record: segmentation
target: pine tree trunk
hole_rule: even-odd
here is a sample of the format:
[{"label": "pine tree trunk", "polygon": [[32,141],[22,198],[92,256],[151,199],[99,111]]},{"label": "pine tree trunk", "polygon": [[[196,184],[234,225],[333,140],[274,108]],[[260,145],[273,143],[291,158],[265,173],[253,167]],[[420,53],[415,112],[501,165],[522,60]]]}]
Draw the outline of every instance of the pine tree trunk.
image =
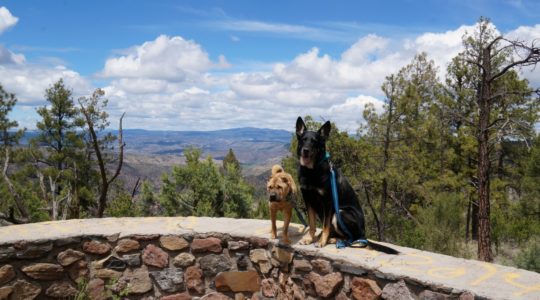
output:
[{"label": "pine tree trunk", "polygon": [[491,262],[493,258],[491,250],[490,223],[490,170],[489,147],[489,134],[490,112],[491,83],[490,79],[491,73],[491,65],[490,48],[483,49],[483,58],[482,60],[484,69],[483,72],[482,81],[478,98],[479,117],[478,124],[478,200],[479,212],[478,216],[479,228],[478,253],[479,260]]}]

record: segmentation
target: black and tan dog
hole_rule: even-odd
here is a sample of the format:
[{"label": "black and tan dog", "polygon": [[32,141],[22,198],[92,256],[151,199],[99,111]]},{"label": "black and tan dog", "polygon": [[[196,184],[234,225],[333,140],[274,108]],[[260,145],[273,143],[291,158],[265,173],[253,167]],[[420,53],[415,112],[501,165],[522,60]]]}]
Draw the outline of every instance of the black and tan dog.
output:
[{"label": "black and tan dog", "polygon": [[[318,131],[308,131],[303,120],[299,117],[296,123],[296,132],[298,141],[297,154],[300,162],[299,171],[299,184],[308,213],[309,231],[299,243],[304,244],[309,244],[315,241],[316,221],[317,217],[322,223],[322,232],[317,245],[323,248],[329,241],[335,244],[335,238],[349,239],[345,232],[347,230],[351,233],[353,240],[366,239],[364,214],[356,194],[348,181],[339,169],[335,170],[335,174],[340,214],[346,229],[344,230],[338,223],[332,197],[330,163],[326,157],[326,142],[329,137],[331,129],[331,124],[328,120]],[[390,254],[397,254],[397,251],[388,247],[368,241],[368,247]]]},{"label": "black and tan dog", "polygon": [[269,197],[269,204],[271,216],[271,238],[274,239],[277,237],[276,219],[278,211],[282,211],[284,216],[283,235],[283,243],[290,244],[288,233],[288,229],[292,214],[292,210],[294,206],[294,198],[297,193],[296,185],[292,177],[289,173],[286,173],[280,165],[274,165],[272,168],[272,174],[267,184],[267,189]]}]

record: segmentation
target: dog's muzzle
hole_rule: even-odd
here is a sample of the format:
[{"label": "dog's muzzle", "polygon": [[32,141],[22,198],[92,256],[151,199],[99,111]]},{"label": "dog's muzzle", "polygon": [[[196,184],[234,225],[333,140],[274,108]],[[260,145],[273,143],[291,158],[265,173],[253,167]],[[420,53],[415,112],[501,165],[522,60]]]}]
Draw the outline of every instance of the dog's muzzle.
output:
[{"label": "dog's muzzle", "polygon": [[274,202],[278,201],[278,198],[276,193],[271,193],[269,196],[269,198],[270,202]]}]

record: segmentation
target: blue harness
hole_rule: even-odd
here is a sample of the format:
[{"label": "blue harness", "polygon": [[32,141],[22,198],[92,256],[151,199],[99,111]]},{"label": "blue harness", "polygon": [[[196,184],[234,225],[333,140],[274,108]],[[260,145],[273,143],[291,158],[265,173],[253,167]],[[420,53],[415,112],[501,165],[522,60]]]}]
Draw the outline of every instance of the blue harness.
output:
[{"label": "blue harness", "polygon": [[323,160],[328,161],[330,168],[331,189],[332,193],[333,203],[337,220],[339,226],[344,232],[348,238],[347,240],[338,240],[335,247],[339,249],[347,247],[355,247],[362,248],[368,246],[368,241],[365,239],[360,239],[354,240],[353,236],[343,221],[341,217],[339,206],[339,202],[335,171],[329,159],[330,155],[327,151]]}]

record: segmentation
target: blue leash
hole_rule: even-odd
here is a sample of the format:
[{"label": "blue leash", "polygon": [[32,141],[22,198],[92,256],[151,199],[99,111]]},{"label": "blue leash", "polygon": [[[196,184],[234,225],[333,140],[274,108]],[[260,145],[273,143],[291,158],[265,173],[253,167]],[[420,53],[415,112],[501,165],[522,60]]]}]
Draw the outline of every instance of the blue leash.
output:
[{"label": "blue leash", "polygon": [[[330,166],[331,184],[332,195],[335,212],[339,227],[344,231],[348,238],[348,240],[338,240],[335,247],[339,249],[347,247],[365,247],[368,245],[368,241],[365,239],[360,239],[354,240],[353,236],[341,218],[341,214],[339,208],[339,203],[337,187],[335,171],[331,163],[329,162]],[[324,158],[324,159],[329,161],[330,155],[327,151]]]}]

